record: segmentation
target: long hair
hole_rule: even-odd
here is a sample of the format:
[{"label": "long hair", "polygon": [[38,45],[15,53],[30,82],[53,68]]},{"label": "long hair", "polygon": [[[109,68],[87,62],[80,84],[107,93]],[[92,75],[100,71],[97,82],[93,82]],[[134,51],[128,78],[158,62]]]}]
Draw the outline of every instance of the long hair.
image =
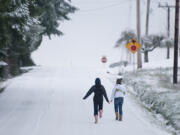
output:
[{"label": "long hair", "polygon": [[122,78],[116,80],[116,84],[122,84]]}]

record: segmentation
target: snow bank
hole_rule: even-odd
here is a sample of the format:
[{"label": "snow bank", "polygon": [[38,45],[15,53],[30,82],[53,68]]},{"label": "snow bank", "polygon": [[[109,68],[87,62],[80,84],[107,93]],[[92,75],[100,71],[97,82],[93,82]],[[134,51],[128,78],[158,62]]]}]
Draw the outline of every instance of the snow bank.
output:
[{"label": "snow bank", "polygon": [[126,73],[125,78],[125,83],[126,81],[128,87],[128,91],[137,97],[142,104],[149,110],[156,114],[160,114],[167,121],[163,121],[166,126],[167,126],[169,130],[173,131],[176,134],[180,134],[180,85],[173,85],[171,82],[172,74],[172,69],[168,68],[164,69],[160,69],[142,70],[135,73]]},{"label": "snow bank", "polygon": [[12,81],[8,80],[9,81],[5,80],[7,81],[1,81],[0,84],[0,93],[3,92],[10,83]]},{"label": "snow bank", "polygon": [[0,61],[0,67],[5,66],[9,65],[3,61]]}]

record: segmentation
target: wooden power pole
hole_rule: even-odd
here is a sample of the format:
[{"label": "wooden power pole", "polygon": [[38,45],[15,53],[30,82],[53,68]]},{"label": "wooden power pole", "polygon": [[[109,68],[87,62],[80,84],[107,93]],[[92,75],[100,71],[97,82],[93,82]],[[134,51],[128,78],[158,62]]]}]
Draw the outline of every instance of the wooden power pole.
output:
[{"label": "wooden power pole", "polygon": [[178,80],[178,43],[179,29],[179,0],[176,0],[175,15],[175,34],[174,38],[175,36],[174,41],[174,60],[173,75],[173,83],[176,84],[177,84]]},{"label": "wooden power pole", "polygon": [[[167,34],[169,38],[170,35],[170,10],[171,8],[175,8],[175,27],[174,42],[174,58],[173,73],[173,82],[175,85],[178,81],[178,44],[179,28],[179,7],[180,9],[179,4],[179,0],[176,0],[176,4],[175,6],[171,6],[167,4],[162,6],[160,3],[159,6],[161,8],[167,8],[168,10],[167,9],[168,13],[168,27],[167,27],[168,29]],[[167,57],[168,59],[168,56]]]},{"label": "wooden power pole", "polygon": [[[140,0],[137,0],[137,4],[136,2],[137,6],[136,5],[137,10],[137,39],[140,44],[141,44],[141,28],[140,13]],[[142,68],[142,60],[141,53],[139,50],[137,53],[137,68],[139,68],[137,69]]]},{"label": "wooden power pole", "polygon": [[[159,8],[166,8],[167,10],[167,36],[169,39],[170,35],[170,10],[171,8],[175,8],[175,6],[171,6],[167,4],[165,5],[163,5],[159,4]],[[167,45],[167,59],[171,58],[170,57],[170,47],[171,46]]]},{"label": "wooden power pole", "polygon": [[150,0],[147,0],[147,7],[146,20],[146,32],[145,33],[147,37],[149,33],[149,18],[150,4]]}]

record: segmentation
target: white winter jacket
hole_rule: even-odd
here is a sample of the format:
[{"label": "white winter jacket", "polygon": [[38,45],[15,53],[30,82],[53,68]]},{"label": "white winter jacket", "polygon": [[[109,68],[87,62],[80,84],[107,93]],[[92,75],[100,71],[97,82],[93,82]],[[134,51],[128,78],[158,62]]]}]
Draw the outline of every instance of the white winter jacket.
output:
[{"label": "white winter jacket", "polygon": [[120,84],[116,84],[112,91],[111,100],[115,99],[113,98],[124,97],[125,96],[126,90],[125,86]]}]

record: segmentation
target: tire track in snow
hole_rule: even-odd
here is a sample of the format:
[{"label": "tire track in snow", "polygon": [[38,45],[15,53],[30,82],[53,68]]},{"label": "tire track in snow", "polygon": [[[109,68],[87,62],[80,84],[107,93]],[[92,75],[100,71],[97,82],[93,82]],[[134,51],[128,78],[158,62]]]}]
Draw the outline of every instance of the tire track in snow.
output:
[{"label": "tire track in snow", "polygon": [[31,135],[35,135],[38,134],[38,131],[40,127],[40,124],[43,118],[44,118],[48,111],[52,103],[52,99],[55,93],[55,89],[53,83],[52,84],[53,80],[51,79],[48,81],[51,82],[49,89],[50,89],[50,92],[47,93],[48,96],[49,94],[48,98],[48,102],[47,107],[46,105],[44,109],[41,110],[43,110],[40,115],[38,119],[36,121],[34,130]]}]

